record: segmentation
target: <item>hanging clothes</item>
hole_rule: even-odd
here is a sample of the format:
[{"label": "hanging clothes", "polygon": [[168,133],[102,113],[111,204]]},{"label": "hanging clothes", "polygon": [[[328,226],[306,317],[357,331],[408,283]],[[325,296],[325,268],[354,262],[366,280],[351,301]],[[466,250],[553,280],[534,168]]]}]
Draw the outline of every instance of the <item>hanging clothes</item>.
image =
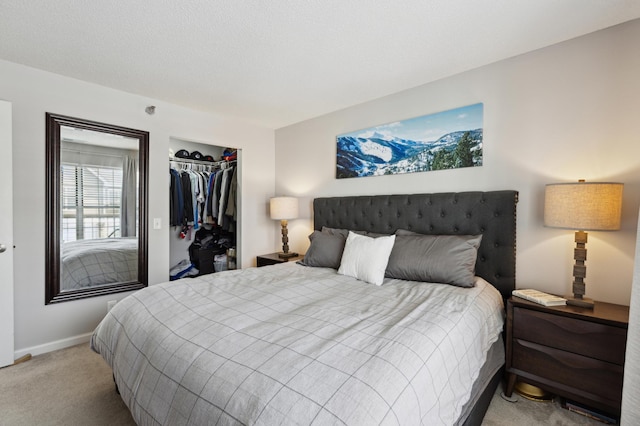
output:
[{"label": "hanging clothes", "polygon": [[170,175],[171,179],[170,184],[170,226],[182,226],[184,218],[183,214],[184,210],[183,205],[184,205],[180,173],[176,170],[170,168]]},{"label": "hanging clothes", "polygon": [[219,201],[218,224],[225,230],[229,230],[230,226],[230,220],[226,213],[231,182],[232,181],[231,177],[233,173],[234,168],[228,168],[223,171],[223,175],[221,183],[221,191]]},{"label": "hanging clothes", "polygon": [[201,224],[218,226],[227,231],[235,230],[237,194],[237,186],[236,167],[230,166],[212,171],[197,171],[187,168],[178,170],[173,167],[169,170],[171,174],[170,203],[170,226],[180,226],[184,228],[192,228],[197,230]]},{"label": "hanging clothes", "polygon": [[184,213],[185,221],[187,225],[194,225],[194,220],[193,197],[191,182],[191,179],[188,171],[183,171],[181,174],[181,182],[183,195],[183,209]]},{"label": "hanging clothes", "polygon": [[228,216],[232,218],[232,222],[236,223],[237,219],[237,167],[234,167],[230,186],[229,195],[227,206],[225,213]]}]

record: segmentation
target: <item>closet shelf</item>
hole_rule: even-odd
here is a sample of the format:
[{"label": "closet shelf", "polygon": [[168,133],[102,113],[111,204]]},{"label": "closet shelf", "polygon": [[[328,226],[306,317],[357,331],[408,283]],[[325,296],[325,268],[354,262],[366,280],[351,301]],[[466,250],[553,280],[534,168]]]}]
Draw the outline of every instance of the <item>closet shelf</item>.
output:
[{"label": "closet shelf", "polygon": [[213,161],[199,160],[184,158],[176,157],[168,160],[171,162],[175,162],[180,163],[189,164],[208,165],[215,166],[223,164],[231,164],[236,163],[237,160],[225,160]]}]

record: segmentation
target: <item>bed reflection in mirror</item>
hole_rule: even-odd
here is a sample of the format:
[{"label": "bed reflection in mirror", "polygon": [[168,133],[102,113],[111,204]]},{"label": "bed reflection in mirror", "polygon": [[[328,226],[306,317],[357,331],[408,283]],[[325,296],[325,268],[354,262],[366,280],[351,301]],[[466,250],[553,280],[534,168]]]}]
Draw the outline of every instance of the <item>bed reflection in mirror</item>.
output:
[{"label": "bed reflection in mirror", "polygon": [[136,289],[146,285],[147,270],[146,247],[146,181],[148,138],[147,132],[47,113],[47,191],[48,195],[47,216],[47,282],[45,304]]},{"label": "bed reflection in mirror", "polygon": [[61,218],[61,292],[89,287],[137,280],[138,241],[137,236],[137,206],[139,153],[137,139],[65,126],[61,126],[61,141],[60,150],[62,207]]}]

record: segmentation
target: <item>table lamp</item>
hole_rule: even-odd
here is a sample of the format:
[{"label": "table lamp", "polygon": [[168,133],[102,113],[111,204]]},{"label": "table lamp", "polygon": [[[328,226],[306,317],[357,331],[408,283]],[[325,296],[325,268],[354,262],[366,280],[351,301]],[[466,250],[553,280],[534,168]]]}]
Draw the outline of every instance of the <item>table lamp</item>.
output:
[{"label": "table lamp", "polygon": [[270,199],[270,218],[276,220],[281,220],[281,226],[283,251],[277,254],[281,258],[288,258],[298,256],[298,253],[289,252],[288,239],[288,227],[287,229],[288,220],[298,218],[298,199],[294,197],[275,197]]},{"label": "table lamp", "polygon": [[611,231],[620,229],[623,184],[606,182],[587,182],[581,180],[576,183],[569,183],[547,184],[545,190],[544,221],[545,226],[559,228],[576,230],[575,235],[576,248],[574,249],[573,286],[573,297],[567,297],[567,304],[589,308],[593,308],[593,300],[584,297],[585,293],[586,262],[587,254],[586,246],[588,230]]}]

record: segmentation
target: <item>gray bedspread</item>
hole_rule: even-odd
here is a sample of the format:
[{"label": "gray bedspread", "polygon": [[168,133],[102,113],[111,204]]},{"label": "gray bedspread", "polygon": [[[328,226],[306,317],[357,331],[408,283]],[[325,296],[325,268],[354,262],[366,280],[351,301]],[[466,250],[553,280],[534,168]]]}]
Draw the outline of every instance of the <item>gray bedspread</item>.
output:
[{"label": "gray bedspread", "polygon": [[102,239],[79,240],[67,242],[62,245],[61,256],[61,290],[71,290],[113,283],[129,282],[137,280],[138,274],[137,268],[138,262],[138,238],[106,238]]},{"label": "gray bedspread", "polygon": [[459,416],[492,343],[498,339],[503,326],[502,299],[498,291],[479,277],[475,288],[466,289],[447,285],[420,283],[387,279],[381,287],[336,274],[336,270],[287,264],[225,272],[150,286],[122,300],[110,311],[92,336],[91,347],[111,365],[121,396],[139,425],[241,425],[311,424],[316,425],[422,425],[453,424]]}]

